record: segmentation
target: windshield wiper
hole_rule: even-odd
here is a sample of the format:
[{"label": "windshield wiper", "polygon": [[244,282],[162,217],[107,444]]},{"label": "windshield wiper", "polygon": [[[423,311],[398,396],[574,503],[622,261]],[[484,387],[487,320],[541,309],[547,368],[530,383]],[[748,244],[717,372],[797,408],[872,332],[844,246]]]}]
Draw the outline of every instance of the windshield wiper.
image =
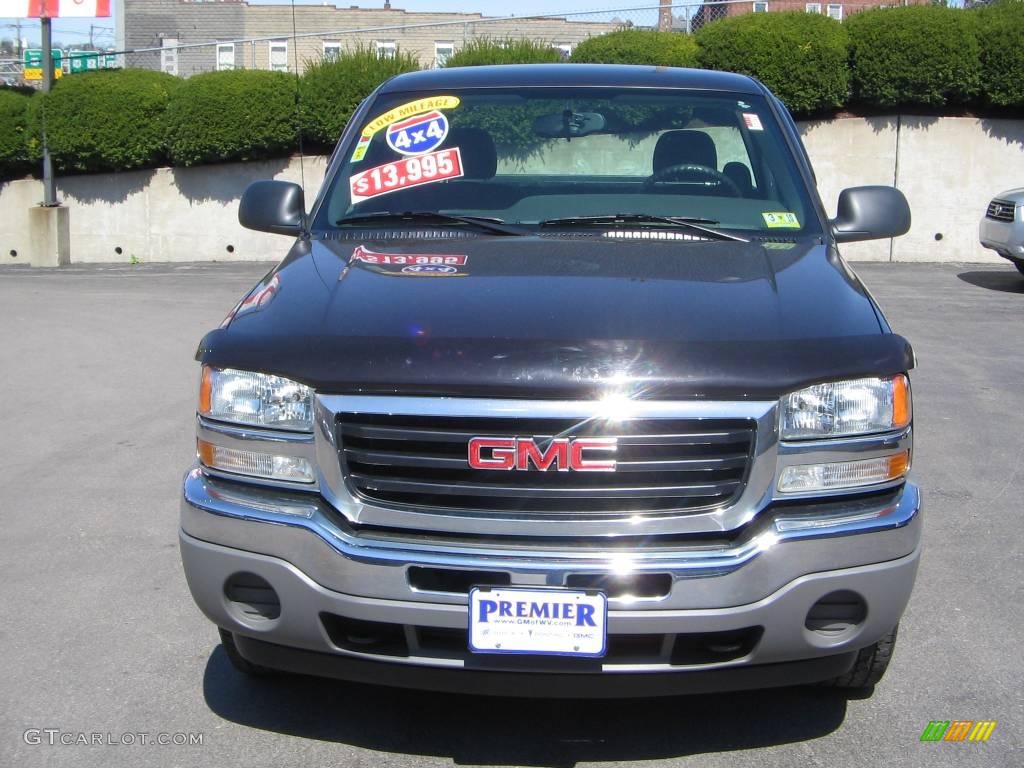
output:
[{"label": "windshield wiper", "polygon": [[488,233],[509,236],[519,236],[529,234],[526,230],[507,225],[501,219],[486,217],[467,216],[427,211],[393,212],[382,211],[355,215],[342,218],[337,221],[335,225],[355,225],[376,222],[404,222],[420,224],[457,225],[466,225]]},{"label": "windshield wiper", "polygon": [[697,231],[716,239],[743,242],[749,242],[746,239],[714,228],[719,222],[714,220],[689,217],[674,217],[635,213],[609,214],[586,216],[577,216],[544,220],[539,223],[541,227],[635,224],[654,224],[685,228]]}]

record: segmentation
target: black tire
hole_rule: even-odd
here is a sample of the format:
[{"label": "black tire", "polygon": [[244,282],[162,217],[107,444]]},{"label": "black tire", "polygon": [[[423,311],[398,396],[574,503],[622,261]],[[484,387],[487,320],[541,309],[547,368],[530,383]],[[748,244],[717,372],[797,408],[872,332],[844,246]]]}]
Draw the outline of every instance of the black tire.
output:
[{"label": "black tire", "polygon": [[232,633],[222,628],[218,628],[222,645],[231,664],[236,671],[251,677],[268,677],[277,674],[275,670],[252,663],[243,657],[238,650]]},{"label": "black tire", "polygon": [[1013,262],[1018,271],[1022,274],[1024,274],[1024,262]]},{"label": "black tire", "polygon": [[853,667],[846,674],[821,683],[826,686],[843,689],[867,689],[873,687],[882,679],[891,660],[896,643],[898,628],[898,624],[893,629],[874,644],[862,649],[858,653]]}]

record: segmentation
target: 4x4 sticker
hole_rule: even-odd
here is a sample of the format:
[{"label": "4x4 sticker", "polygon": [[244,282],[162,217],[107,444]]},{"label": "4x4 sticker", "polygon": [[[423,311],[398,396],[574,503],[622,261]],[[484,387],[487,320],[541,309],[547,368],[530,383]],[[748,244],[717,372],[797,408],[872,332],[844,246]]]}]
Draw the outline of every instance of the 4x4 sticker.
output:
[{"label": "4x4 sticker", "polygon": [[799,222],[795,214],[791,212],[763,212],[762,216],[768,228],[800,228]]},{"label": "4x4 sticker", "polygon": [[452,109],[460,105],[459,97],[442,95],[430,97],[401,105],[390,110],[367,123],[363,129],[359,140],[351,158],[351,162],[359,162],[364,158],[368,147],[374,135],[384,128],[404,119],[427,112],[444,109]]},{"label": "4x4 sticker", "polygon": [[407,158],[372,168],[354,175],[350,177],[350,197],[353,204],[395,191],[464,176],[460,151],[455,147],[436,152]]},{"label": "4x4 sticker", "polygon": [[449,123],[444,114],[436,110],[428,113],[403,120],[389,126],[386,130],[386,140],[389,147],[398,153],[404,155],[420,155],[434,150],[443,143],[449,132]]}]

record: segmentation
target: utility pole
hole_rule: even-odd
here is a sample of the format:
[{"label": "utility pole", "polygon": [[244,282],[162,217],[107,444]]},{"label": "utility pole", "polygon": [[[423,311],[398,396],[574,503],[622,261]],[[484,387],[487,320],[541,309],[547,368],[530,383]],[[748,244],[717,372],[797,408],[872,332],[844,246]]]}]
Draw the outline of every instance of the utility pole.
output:
[{"label": "utility pole", "polygon": [[23,54],[22,42],[21,29],[21,21],[19,17],[16,21],[17,36],[16,45],[17,55],[20,60]]}]

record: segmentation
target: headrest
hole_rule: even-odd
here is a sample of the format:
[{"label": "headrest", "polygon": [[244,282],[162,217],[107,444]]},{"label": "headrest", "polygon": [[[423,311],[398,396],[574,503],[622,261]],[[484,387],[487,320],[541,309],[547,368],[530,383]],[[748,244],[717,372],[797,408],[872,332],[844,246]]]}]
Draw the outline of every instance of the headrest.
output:
[{"label": "headrest", "polygon": [[657,142],[653,156],[653,172],[656,173],[670,166],[684,164],[695,164],[717,169],[717,154],[714,142],[708,134],[695,130],[675,130],[664,133]]},{"label": "headrest", "polygon": [[471,179],[490,179],[495,176],[497,168],[497,154],[494,142],[489,133],[483,129],[464,127],[462,128],[452,128],[445,143],[445,148],[459,148],[463,166],[464,178]]}]

